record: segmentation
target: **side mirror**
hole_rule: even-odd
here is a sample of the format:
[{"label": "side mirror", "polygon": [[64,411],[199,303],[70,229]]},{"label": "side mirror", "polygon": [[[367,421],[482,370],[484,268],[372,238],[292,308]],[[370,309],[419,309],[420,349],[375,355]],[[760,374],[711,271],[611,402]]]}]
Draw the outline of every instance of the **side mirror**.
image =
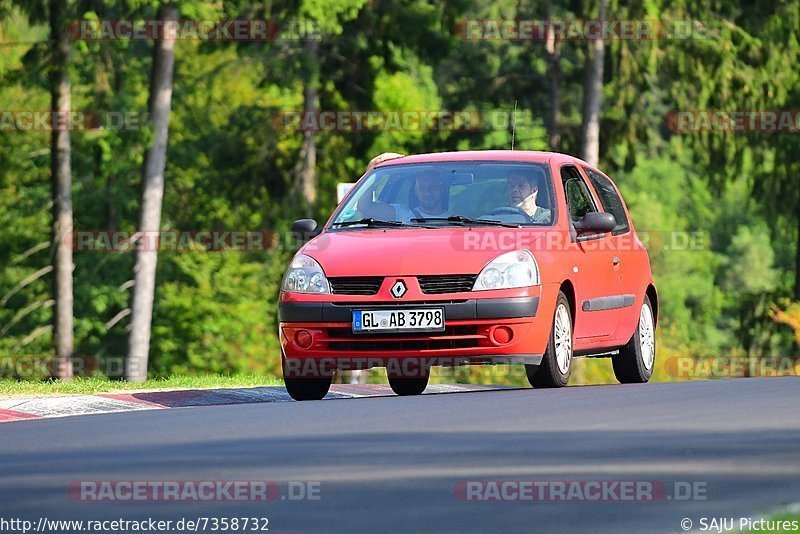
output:
[{"label": "side mirror", "polygon": [[589,212],[580,221],[573,223],[575,228],[578,233],[588,233],[590,232],[603,233],[612,231],[616,225],[616,220],[613,214],[601,212]]},{"label": "side mirror", "polygon": [[320,233],[317,223],[314,219],[298,219],[292,224],[291,231],[293,237],[300,241],[307,241]]}]

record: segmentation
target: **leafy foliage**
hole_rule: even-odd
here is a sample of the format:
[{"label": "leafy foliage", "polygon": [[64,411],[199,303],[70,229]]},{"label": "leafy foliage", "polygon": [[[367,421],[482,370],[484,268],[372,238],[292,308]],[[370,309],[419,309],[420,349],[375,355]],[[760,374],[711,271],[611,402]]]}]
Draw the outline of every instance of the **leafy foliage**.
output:
[{"label": "leafy foliage", "polygon": [[[239,43],[184,41],[178,42],[163,216],[164,229],[284,230],[300,209],[290,196],[303,133],[282,126],[282,112],[303,109],[304,84],[317,80],[321,110],[475,110],[488,124],[476,131],[318,132],[316,218],[325,219],[334,207],[336,183],[355,181],[373,156],[382,151],[416,152],[510,147],[512,132],[509,117],[517,101],[515,147],[522,149],[547,149],[547,113],[551,100],[545,44],[531,41],[466,41],[454,29],[464,19],[544,18],[544,8],[506,2],[450,0],[435,4],[418,0],[307,0],[289,3],[208,2],[197,0],[180,4],[183,18],[272,18],[285,29],[295,20],[311,21],[321,34],[318,64],[309,63],[301,38]],[[612,40],[607,44],[600,166],[619,183],[638,230],[649,239],[651,259],[661,299],[660,347],[671,354],[789,354],[800,341],[786,325],[796,325],[795,283],[800,197],[797,134],[678,133],[669,129],[664,117],[673,110],[800,109],[800,5],[796,2],[716,2],[713,7],[662,0],[610,6],[610,19],[697,19],[704,32],[694,39]],[[277,288],[290,251],[283,238],[274,249],[258,253],[192,251],[159,255],[150,373],[278,373],[279,357],[275,320]],[[51,343],[49,141],[47,132],[0,132],[0,353],[49,355]],[[143,154],[150,132],[136,125],[128,129],[72,132],[75,227],[79,230],[134,230],[137,218]],[[124,356],[133,257],[127,253],[75,252],[76,353],[99,358]],[[73,107],[105,117],[123,111],[139,117],[147,110],[150,41],[73,41]],[[44,2],[0,2],[0,109],[49,110]],[[559,42],[561,151],[576,153],[587,45],[581,41]],[[69,2],[73,19],[154,17],[157,1]],[[553,18],[580,19],[595,16],[588,2],[553,2]],[[586,364],[585,380],[605,380]]]}]

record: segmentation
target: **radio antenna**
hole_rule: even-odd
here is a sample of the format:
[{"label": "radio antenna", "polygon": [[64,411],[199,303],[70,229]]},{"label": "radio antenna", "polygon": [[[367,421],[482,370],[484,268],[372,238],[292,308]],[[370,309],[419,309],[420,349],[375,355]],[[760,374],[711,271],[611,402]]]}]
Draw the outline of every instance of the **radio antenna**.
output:
[{"label": "radio antenna", "polygon": [[515,100],[514,107],[514,109],[512,117],[512,132],[511,149],[513,152],[514,148],[515,137],[516,123],[516,118],[517,100]]}]

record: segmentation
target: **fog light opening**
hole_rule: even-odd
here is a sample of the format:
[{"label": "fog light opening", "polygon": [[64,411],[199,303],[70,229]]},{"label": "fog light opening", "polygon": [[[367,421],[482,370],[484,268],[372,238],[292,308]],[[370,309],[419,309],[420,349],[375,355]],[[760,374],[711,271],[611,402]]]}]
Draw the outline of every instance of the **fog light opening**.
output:
[{"label": "fog light opening", "polygon": [[490,338],[492,342],[498,345],[504,345],[509,343],[513,338],[513,331],[511,328],[504,326],[498,326],[493,329],[490,334]]},{"label": "fog light opening", "polygon": [[300,330],[295,333],[294,340],[297,346],[304,349],[307,349],[311,347],[313,343],[313,336],[309,331],[305,330]]}]

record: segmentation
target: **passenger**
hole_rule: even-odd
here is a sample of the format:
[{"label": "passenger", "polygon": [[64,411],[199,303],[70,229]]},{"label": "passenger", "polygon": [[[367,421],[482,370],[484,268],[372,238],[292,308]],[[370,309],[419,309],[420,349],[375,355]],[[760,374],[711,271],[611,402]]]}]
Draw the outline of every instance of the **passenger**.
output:
[{"label": "passenger", "polygon": [[536,202],[539,190],[538,183],[535,177],[528,173],[520,170],[513,170],[508,173],[507,181],[509,201],[512,206],[524,212],[535,223],[545,223],[550,221],[551,217],[551,210],[540,206]]}]

